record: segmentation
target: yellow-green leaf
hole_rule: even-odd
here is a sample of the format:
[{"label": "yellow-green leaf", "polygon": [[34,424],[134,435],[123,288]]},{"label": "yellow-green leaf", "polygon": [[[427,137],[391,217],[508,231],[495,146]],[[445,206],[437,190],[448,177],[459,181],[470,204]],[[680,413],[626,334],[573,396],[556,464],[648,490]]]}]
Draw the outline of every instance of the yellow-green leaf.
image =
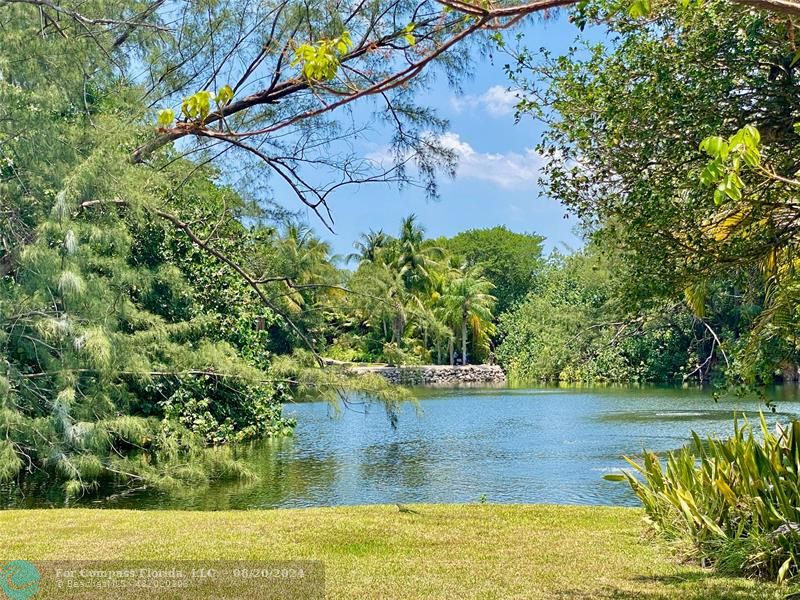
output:
[{"label": "yellow-green leaf", "polygon": [[218,90],[215,100],[218,106],[223,107],[230,103],[234,95],[233,89],[228,85],[226,85]]},{"label": "yellow-green leaf", "polygon": [[168,109],[163,109],[158,112],[157,122],[160,127],[166,128],[171,126],[174,120],[175,116],[174,111],[170,108],[166,108]]}]

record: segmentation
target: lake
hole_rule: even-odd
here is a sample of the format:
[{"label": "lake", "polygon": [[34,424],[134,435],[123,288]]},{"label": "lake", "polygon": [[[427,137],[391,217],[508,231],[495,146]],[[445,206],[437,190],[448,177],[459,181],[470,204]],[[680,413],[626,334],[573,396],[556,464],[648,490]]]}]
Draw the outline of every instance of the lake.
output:
[{"label": "lake", "polygon": [[[745,410],[754,423],[763,403],[730,398],[715,402],[711,393],[697,389],[607,388],[461,389],[418,390],[419,410],[406,404],[394,429],[381,406],[356,406],[337,415],[325,402],[287,405],[284,410],[299,421],[294,438],[267,441],[250,450],[246,459],[261,477],[256,483],[220,483],[169,494],[146,491],[99,501],[84,501],[79,504],[112,508],[224,510],[385,503],[448,503],[477,502],[636,505],[636,500],[626,484],[604,481],[602,476],[625,467],[623,455],[636,456],[645,448],[661,452],[678,448],[690,441],[690,433],[726,435],[732,431],[732,413]],[[800,413],[800,399],[794,386],[772,390],[778,411],[766,414],[771,426]],[[6,494],[4,506],[48,506],[49,500],[31,495],[24,497]]]}]

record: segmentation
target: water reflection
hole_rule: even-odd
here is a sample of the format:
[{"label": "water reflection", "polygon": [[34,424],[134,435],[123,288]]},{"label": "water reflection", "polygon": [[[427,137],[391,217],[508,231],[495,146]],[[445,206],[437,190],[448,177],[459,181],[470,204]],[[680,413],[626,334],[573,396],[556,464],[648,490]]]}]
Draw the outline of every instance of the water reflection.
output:
[{"label": "water reflection", "polygon": [[418,440],[393,441],[383,444],[372,444],[364,449],[359,470],[362,479],[369,485],[379,485],[389,479],[404,488],[418,489],[424,487],[429,481],[429,475],[436,457],[433,450],[433,446],[429,441]]},{"label": "water reflection", "polygon": [[[603,388],[471,389],[420,390],[421,417],[411,405],[404,408],[397,429],[391,428],[383,411],[345,412],[333,420],[326,402],[287,406],[287,412],[299,420],[295,439],[272,440],[245,450],[242,456],[259,475],[258,482],[220,483],[166,494],[146,491],[85,504],[104,507],[153,509],[162,508],[214,510],[402,502],[474,502],[483,496],[495,502],[543,502],[630,505],[637,503],[626,486],[602,480],[602,475],[627,467],[622,455],[638,456],[643,448],[663,452],[689,444],[691,429],[702,435],[728,435],[731,431],[734,411],[755,422],[763,403],[735,398],[716,400],[703,390],[608,386]],[[58,496],[45,486],[0,490],[0,503],[5,506],[47,506],[59,503]],[[796,387],[777,388],[771,398],[778,403],[777,413],[766,413],[770,426],[800,413]]]}]

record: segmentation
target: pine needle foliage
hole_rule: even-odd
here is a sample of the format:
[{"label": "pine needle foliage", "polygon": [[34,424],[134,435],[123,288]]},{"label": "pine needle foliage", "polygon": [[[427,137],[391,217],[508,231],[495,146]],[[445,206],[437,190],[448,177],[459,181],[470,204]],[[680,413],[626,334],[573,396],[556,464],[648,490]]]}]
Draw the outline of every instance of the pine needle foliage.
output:
[{"label": "pine needle foliage", "polygon": [[[193,204],[197,213],[223,215],[222,231],[231,238],[256,239],[238,219],[248,203],[214,181],[218,174],[179,159],[187,184],[180,198],[166,192],[175,186],[161,173],[131,164],[129,157],[140,136],[139,125],[147,113],[137,86],[121,78],[107,55],[108,38],[75,35],[66,22],[64,35],[41,35],[39,22],[25,6],[8,6],[0,17],[4,31],[0,44],[1,139],[0,200],[0,378],[0,483],[25,477],[49,477],[70,498],[93,492],[108,483],[167,486],[212,478],[254,476],[230,452],[208,448],[270,435],[290,435],[293,424],[282,417],[280,405],[290,390],[269,374],[268,354],[259,349],[263,339],[234,332],[252,332],[255,313],[272,323],[274,316],[234,283],[235,277],[195,251],[188,253],[181,232],[153,217],[155,208],[180,211]],[[97,1],[81,8],[115,14],[132,8],[123,3]],[[212,274],[196,279],[197,272],[214,268]]]},{"label": "pine needle foliage", "polygon": [[[320,369],[318,352],[325,346],[329,311],[339,275],[326,245],[290,218],[273,219],[274,213],[245,184],[234,189],[225,173],[209,165],[211,154],[184,155],[178,146],[163,145],[152,164],[131,159],[143,139],[153,136],[153,110],[143,98],[182,87],[198,73],[169,67],[168,54],[181,44],[164,32],[159,11],[143,14],[141,4],[127,0],[89,0],[79,10],[117,24],[90,28],[78,18],[43,20],[44,9],[22,3],[5,6],[0,14],[0,218],[0,483],[40,477],[69,499],[103,490],[107,484],[172,488],[223,478],[252,478],[256,475],[238,458],[236,446],[262,437],[292,435],[294,423],[282,415],[282,402],[307,394],[351,403],[354,394],[361,401],[380,400],[394,419],[405,393],[373,378],[351,380],[344,372]],[[148,90],[133,74],[144,62],[163,86]],[[193,11],[182,34],[202,45]],[[233,89],[222,86],[216,101],[218,106],[232,102]],[[275,277],[260,287],[242,273],[262,273]],[[131,27],[131,15],[140,15],[147,25]],[[198,118],[209,115],[195,106]]]}]

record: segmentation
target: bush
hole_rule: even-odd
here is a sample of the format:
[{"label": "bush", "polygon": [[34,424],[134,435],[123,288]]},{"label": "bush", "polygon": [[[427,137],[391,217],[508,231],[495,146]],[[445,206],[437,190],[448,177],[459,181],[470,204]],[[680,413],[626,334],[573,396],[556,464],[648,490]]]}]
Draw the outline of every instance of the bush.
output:
[{"label": "bush", "polygon": [[419,357],[407,351],[394,342],[388,342],[383,345],[383,356],[388,364],[396,366],[405,365],[416,365],[422,362]]},{"label": "bush", "polygon": [[642,465],[626,458],[640,476],[630,472],[620,475],[608,475],[606,479],[627,481],[643,504],[652,525],[668,538],[686,541],[696,557],[726,573],[774,579],[780,582],[800,579],[800,478],[800,421],[792,421],[788,427],[770,433],[762,414],[759,438],[748,423],[741,427],[735,419],[734,435],[726,440],[710,437],[704,444],[694,432],[694,446],[667,454],[665,468],[655,453],[645,452]]},{"label": "bush", "polygon": [[170,431],[176,424],[200,436],[208,446],[250,441],[265,437],[291,434],[295,421],[283,417],[280,399],[286,392],[280,385],[276,389],[266,385],[236,381],[230,381],[207,376],[201,379],[187,377],[180,382],[180,386],[165,400],[159,404],[163,413],[165,430]]},{"label": "bush", "polygon": [[356,336],[351,336],[346,334],[338,337],[333,344],[328,347],[325,352],[326,357],[335,360],[343,362],[362,362],[365,358],[365,353],[362,349],[363,342]]}]

